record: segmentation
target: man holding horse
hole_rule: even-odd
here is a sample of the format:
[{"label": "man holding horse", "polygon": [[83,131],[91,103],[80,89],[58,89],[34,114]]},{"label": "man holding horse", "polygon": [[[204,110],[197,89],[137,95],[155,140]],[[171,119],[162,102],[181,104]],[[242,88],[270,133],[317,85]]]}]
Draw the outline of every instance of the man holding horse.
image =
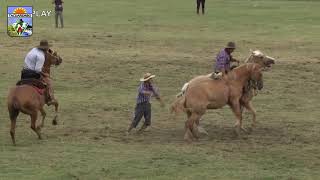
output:
[{"label": "man holding horse", "polygon": [[50,46],[47,40],[42,40],[41,42],[40,40],[40,45],[32,49],[29,52],[26,56],[24,62],[24,66],[21,72],[21,79],[31,79],[31,78],[40,80],[44,81],[47,86],[47,92],[48,90],[47,96],[47,100],[48,104],[52,101],[53,97],[52,87],[51,86],[51,82],[46,80],[45,80],[48,75],[47,74],[42,72],[43,67],[45,62],[45,54],[49,49]]},{"label": "man holding horse", "polygon": [[212,74],[212,78],[214,79],[218,79],[222,76],[226,74],[232,69],[230,65],[232,63],[230,62],[235,62],[239,63],[239,61],[233,58],[231,54],[232,54],[236,47],[235,43],[233,42],[228,42],[227,46],[219,52],[217,56],[216,57],[216,61],[214,69],[214,73]]}]

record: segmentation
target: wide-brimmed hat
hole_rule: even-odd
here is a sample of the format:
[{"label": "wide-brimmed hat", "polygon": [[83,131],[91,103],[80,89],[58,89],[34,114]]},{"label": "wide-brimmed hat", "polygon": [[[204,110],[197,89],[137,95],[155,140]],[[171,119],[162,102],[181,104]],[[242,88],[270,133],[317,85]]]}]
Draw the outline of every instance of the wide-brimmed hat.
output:
[{"label": "wide-brimmed hat", "polygon": [[49,44],[47,40],[41,40],[39,45],[37,47],[41,49],[46,49],[52,46],[50,45]]},{"label": "wide-brimmed hat", "polygon": [[141,77],[140,80],[141,82],[148,81],[148,80],[153,78],[156,76],[151,74],[151,73],[145,73],[142,79]]},{"label": "wide-brimmed hat", "polygon": [[233,42],[228,42],[225,48],[231,49],[235,49],[236,47],[235,43]]}]

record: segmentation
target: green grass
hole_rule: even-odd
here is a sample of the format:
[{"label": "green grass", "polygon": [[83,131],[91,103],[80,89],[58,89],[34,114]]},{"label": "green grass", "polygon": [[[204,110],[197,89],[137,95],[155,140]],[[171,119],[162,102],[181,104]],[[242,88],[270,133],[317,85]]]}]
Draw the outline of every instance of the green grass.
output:
[{"label": "green grass", "polygon": [[[33,1],[11,1],[1,1],[0,30],[0,71],[1,75],[0,92],[0,179],[53,179],[244,179],[318,179],[320,166],[319,143],[320,136],[319,105],[320,36],[319,29],[320,14],[318,1],[286,0],[215,0],[207,1],[207,15],[198,17],[195,13],[194,1],[174,0],[130,0],[112,1],[108,0],[76,1],[65,1],[65,29],[54,29],[54,17],[35,18],[34,35],[29,39],[11,38],[6,36],[5,13],[6,5],[33,3]],[[235,41],[238,47],[233,56],[244,61],[251,49],[259,48],[268,55],[276,57],[277,62],[272,71],[264,73],[265,87],[254,100],[258,115],[259,126],[249,135],[245,135],[240,139],[234,138],[232,129],[235,118],[227,107],[217,111],[208,111],[201,123],[209,132],[209,136],[202,136],[199,142],[188,144],[183,141],[185,116],[181,116],[174,121],[167,111],[175,95],[184,83],[196,75],[205,74],[211,71],[216,53],[230,40]],[[61,105],[59,126],[52,126],[53,111],[52,107],[47,107],[48,116],[43,130],[44,140],[39,141],[30,128],[30,120],[25,114],[18,117],[17,138],[17,147],[12,147],[9,132],[10,123],[6,109],[6,99],[7,91],[18,79],[25,54],[43,38],[48,39],[64,60],[60,67],[53,69],[55,91]],[[140,135],[134,134],[128,137],[124,135],[133,112],[138,81],[141,75],[148,71],[157,74],[156,82],[167,104],[166,109],[161,109],[157,102],[153,102],[153,130]],[[33,4],[35,9],[41,10],[53,8],[49,1],[37,1]],[[245,126],[250,125],[250,116],[245,113]]]}]

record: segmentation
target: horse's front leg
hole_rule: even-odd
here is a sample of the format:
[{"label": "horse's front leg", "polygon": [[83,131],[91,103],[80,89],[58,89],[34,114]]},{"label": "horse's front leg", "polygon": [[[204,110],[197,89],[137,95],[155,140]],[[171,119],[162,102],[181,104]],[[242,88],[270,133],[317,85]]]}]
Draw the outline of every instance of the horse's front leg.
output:
[{"label": "horse's front leg", "polygon": [[244,102],[244,106],[250,113],[251,111],[252,117],[252,128],[256,127],[256,112],[251,102],[249,101],[245,103]]},{"label": "horse's front leg", "polygon": [[231,105],[231,108],[237,119],[236,123],[235,124],[236,131],[237,135],[240,135],[240,131],[242,130],[246,132],[248,131],[243,127],[242,122],[242,115],[241,106],[239,100],[235,100],[237,101],[233,101]]}]

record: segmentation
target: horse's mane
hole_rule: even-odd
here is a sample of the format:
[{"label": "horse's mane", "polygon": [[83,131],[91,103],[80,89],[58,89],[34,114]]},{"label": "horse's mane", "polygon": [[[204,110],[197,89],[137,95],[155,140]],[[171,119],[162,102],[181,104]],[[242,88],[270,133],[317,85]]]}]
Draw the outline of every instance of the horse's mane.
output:
[{"label": "horse's mane", "polygon": [[255,68],[258,66],[258,67],[262,65],[260,65],[255,63],[246,63],[244,64],[243,64],[235,68],[231,71],[228,74],[228,78],[231,80],[236,80],[237,78],[238,73],[236,72],[238,72],[245,68],[246,70],[250,72]]},{"label": "horse's mane", "polygon": [[250,52],[251,52],[249,56],[245,61],[247,63],[251,60],[253,56],[260,57],[266,56],[259,50],[250,50]]}]

